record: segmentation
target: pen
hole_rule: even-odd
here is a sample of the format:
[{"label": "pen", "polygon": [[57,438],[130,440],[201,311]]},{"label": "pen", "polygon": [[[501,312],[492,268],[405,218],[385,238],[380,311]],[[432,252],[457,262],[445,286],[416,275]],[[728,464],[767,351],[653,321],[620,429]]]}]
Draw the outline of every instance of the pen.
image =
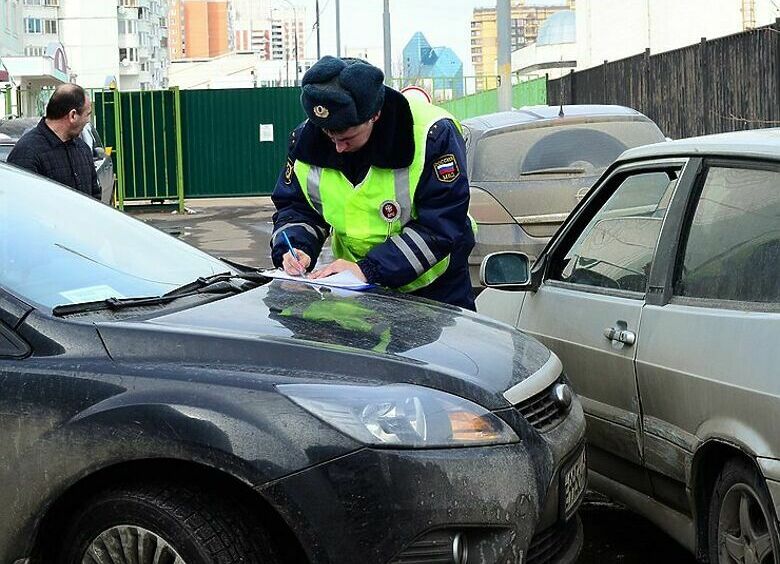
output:
[{"label": "pen", "polygon": [[[300,260],[287,235],[286,232],[282,231],[282,234],[287,245],[290,251],[293,258],[300,264]],[[299,271],[300,276],[305,277],[305,271]]]}]

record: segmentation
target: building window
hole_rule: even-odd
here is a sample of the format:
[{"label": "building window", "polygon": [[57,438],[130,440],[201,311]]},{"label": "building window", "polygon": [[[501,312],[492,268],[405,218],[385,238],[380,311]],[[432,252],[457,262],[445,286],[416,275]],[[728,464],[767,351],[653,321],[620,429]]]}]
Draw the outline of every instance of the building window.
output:
[{"label": "building window", "polygon": [[44,33],[51,34],[57,34],[58,24],[57,20],[51,19],[45,19],[44,22]]},{"label": "building window", "polygon": [[120,63],[126,60],[130,62],[138,62],[138,52],[137,48],[119,48],[119,57]]},{"label": "building window", "polygon": [[46,50],[44,47],[36,46],[26,46],[24,52],[26,57],[40,57],[44,55]]},{"label": "building window", "polygon": [[43,24],[42,19],[38,18],[24,18],[25,32],[29,34],[42,34]]},{"label": "building window", "polygon": [[137,33],[138,25],[137,20],[125,20],[119,19],[118,24],[119,34],[133,34]]}]

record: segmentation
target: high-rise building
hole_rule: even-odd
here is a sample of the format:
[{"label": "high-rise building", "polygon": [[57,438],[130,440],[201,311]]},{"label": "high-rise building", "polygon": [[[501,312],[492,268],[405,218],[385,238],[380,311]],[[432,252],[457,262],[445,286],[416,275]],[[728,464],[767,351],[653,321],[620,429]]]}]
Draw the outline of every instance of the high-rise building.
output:
[{"label": "high-rise building", "polygon": [[[471,22],[471,54],[476,80],[476,90],[483,90],[497,87],[497,46],[498,40],[496,8],[475,8]],[[551,15],[561,10],[573,9],[576,0],[567,0],[549,5],[526,5],[524,0],[520,0],[512,3],[511,10],[511,31],[510,38],[512,51],[519,49],[535,41],[539,31],[539,26]]]},{"label": "high-rise building", "polygon": [[297,57],[300,62],[307,57],[304,49],[306,22],[306,8],[299,6],[295,6],[285,0],[232,0],[232,30],[234,35],[235,49],[240,52],[253,52],[259,54],[262,60],[293,60]]},{"label": "high-rise building", "polygon": [[171,34],[170,51],[171,59],[211,58],[225,54],[233,48],[231,35],[229,31],[230,21],[230,0],[171,0],[168,14],[173,30]]},{"label": "high-rise building", "polygon": [[168,50],[167,45],[167,0],[114,0],[98,2],[91,0],[25,0],[22,6],[24,55],[28,57],[42,57],[52,53],[53,47],[60,43],[67,58],[70,78],[87,88],[102,88],[113,81],[123,90],[151,89],[167,87]]}]

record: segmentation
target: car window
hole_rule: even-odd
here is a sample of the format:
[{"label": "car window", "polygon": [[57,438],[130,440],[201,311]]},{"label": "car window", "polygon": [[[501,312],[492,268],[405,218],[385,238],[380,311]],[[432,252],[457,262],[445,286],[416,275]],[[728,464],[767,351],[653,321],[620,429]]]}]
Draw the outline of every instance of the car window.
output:
[{"label": "car window", "polygon": [[13,148],[13,145],[0,145],[0,162],[6,162],[8,157],[8,156]]},{"label": "car window", "polygon": [[634,121],[616,121],[609,122],[527,128],[486,136],[477,142],[472,181],[515,181],[538,175],[580,175],[591,176],[604,170],[625,150],[632,147],[663,141],[662,135],[654,123]]},{"label": "car window", "polygon": [[745,302],[780,303],[780,171],[737,168],[713,167],[708,170],[690,226],[682,263],[677,274],[674,293],[679,296]]},{"label": "car window", "polygon": [[622,179],[614,192],[577,238],[575,242],[564,255],[563,261],[553,278],[561,281],[589,286],[638,292],[645,292],[656,245],[661,229],[662,223],[676,183],[677,173],[670,171],[657,171],[630,175]]},{"label": "car window", "polygon": [[231,270],[224,263],[180,241],[82,194],[8,165],[0,166],[0,285],[30,302],[50,308],[58,305],[124,297],[158,296],[199,277]]},{"label": "car window", "polygon": [[93,150],[93,154],[96,146],[95,136],[93,135],[93,131],[92,127],[88,124],[89,125],[85,126],[80,135],[82,139],[89,147],[89,148]]}]

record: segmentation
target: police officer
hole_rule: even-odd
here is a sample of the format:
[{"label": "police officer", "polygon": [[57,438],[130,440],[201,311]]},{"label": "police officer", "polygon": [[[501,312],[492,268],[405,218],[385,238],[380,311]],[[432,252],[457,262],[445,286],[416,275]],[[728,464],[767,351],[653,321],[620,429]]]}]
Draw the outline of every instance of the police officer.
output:
[{"label": "police officer", "polygon": [[[276,209],[271,245],[273,262],[291,274],[311,271],[329,234],[335,261],[308,274],[315,279],[347,270],[366,282],[474,310],[467,260],[475,241],[468,212],[469,188],[466,175],[465,146],[459,125],[449,113],[430,104],[408,100],[399,92],[383,85],[383,71],[362,60],[325,56],[303,76],[301,101],[308,119],[292,133],[287,161],[272,196]],[[297,259],[289,250],[282,232],[287,235],[296,251]]]}]

